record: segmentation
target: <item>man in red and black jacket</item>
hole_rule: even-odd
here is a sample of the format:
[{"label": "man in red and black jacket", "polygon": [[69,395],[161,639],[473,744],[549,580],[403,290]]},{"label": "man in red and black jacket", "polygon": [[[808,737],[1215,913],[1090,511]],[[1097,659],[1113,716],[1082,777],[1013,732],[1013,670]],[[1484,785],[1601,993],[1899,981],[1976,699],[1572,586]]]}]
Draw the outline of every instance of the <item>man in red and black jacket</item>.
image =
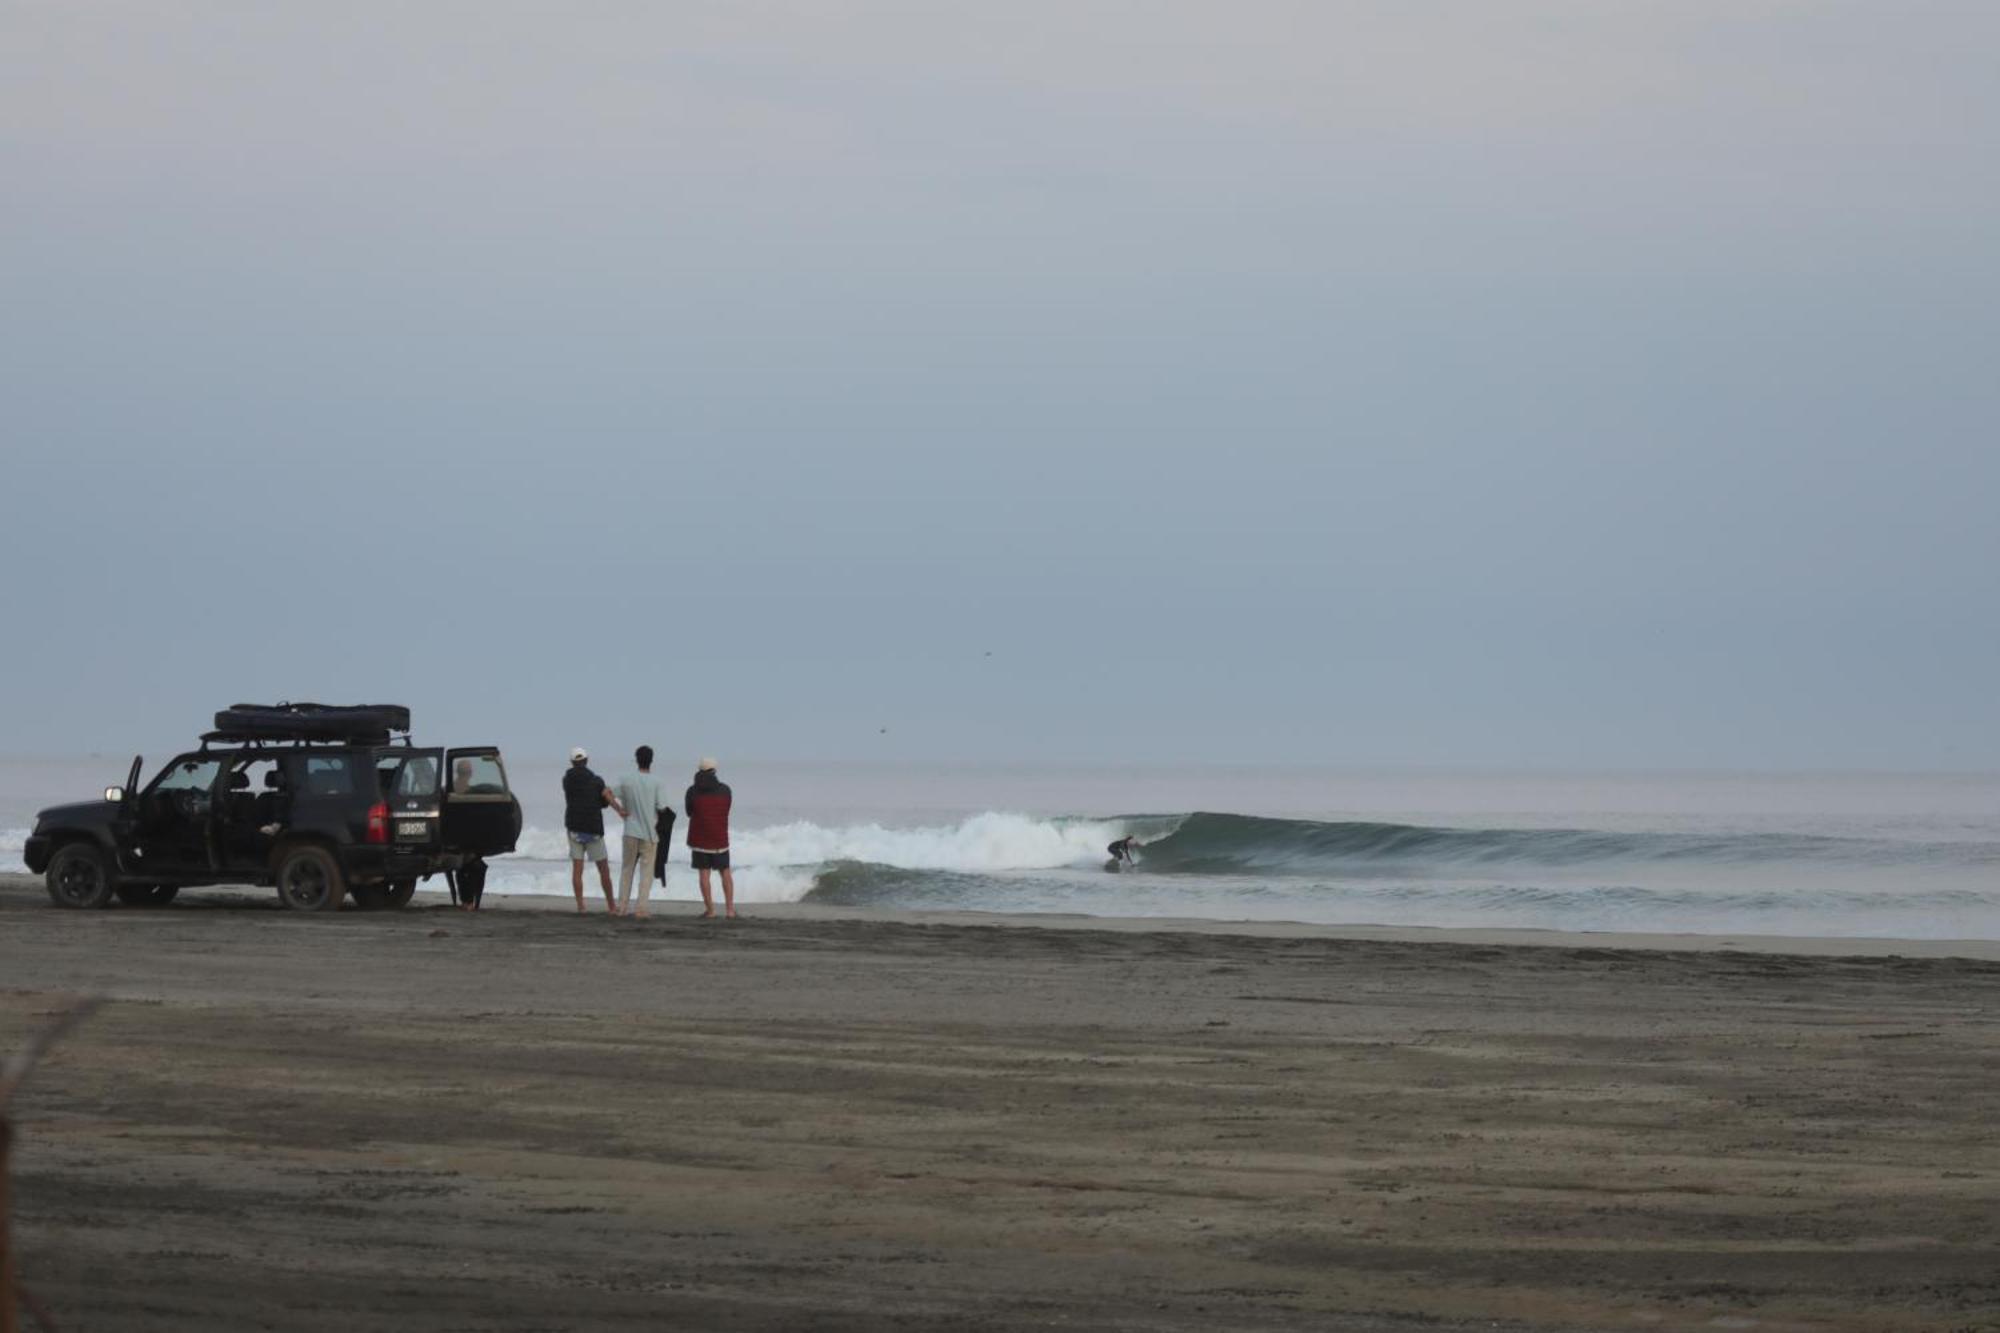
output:
[{"label": "man in red and black jacket", "polygon": [[684,808],[688,822],[686,840],[698,878],[704,906],[703,918],[714,917],[710,872],[720,870],[727,918],[735,919],[733,874],[730,866],[728,821],[732,800],[732,790],[719,779],[714,758],[702,758],[693,782],[685,793]]}]

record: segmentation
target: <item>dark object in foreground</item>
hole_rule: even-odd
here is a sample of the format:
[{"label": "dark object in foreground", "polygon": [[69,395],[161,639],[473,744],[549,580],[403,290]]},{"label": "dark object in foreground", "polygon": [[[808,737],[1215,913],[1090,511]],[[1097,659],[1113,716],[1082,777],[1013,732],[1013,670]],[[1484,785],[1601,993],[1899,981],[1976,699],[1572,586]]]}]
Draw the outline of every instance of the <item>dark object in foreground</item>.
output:
[{"label": "dark object in foreground", "polygon": [[350,894],[363,909],[398,908],[410,902],[419,881],[514,849],[523,822],[497,747],[430,748],[390,739],[390,727],[408,728],[408,710],[392,704],[341,708],[304,704],[274,706],[241,705],[216,713],[217,730],[203,737],[199,750],[178,755],[139,790],[142,760],[135,757],[124,786],[107,787],[102,800],[44,809],[23,849],[28,869],[45,877],[50,898],[61,907],[98,909],[116,899],[132,906],[165,906],[185,887],[243,883],[274,886],[284,906],[305,911],[335,910]]},{"label": "dark object in foreground", "polygon": [[19,1283],[11,1237],[10,1214],[11,1151],[14,1133],[8,1113],[14,1095],[42,1056],[59,1039],[98,1008],[102,1000],[87,997],[61,1012],[43,1029],[30,1037],[24,1049],[0,1069],[0,1333],[18,1333],[19,1311],[24,1304],[42,1329],[53,1330],[55,1326],[46,1309]]}]

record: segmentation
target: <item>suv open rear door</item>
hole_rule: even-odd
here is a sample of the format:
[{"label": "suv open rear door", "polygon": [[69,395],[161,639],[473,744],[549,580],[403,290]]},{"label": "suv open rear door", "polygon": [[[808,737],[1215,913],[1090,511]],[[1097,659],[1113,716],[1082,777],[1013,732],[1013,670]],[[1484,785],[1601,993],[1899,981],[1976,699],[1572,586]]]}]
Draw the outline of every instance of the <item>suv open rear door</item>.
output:
[{"label": "suv open rear door", "polygon": [[513,852],[522,828],[522,810],[508,783],[504,763],[496,746],[454,748],[446,752],[448,778],[443,806],[444,847],[448,851],[487,857]]},{"label": "suv open rear door", "polygon": [[435,852],[441,847],[441,778],[443,770],[443,753],[440,749],[400,748],[378,752],[378,770],[381,775],[381,789],[387,809],[388,841],[396,852]]}]

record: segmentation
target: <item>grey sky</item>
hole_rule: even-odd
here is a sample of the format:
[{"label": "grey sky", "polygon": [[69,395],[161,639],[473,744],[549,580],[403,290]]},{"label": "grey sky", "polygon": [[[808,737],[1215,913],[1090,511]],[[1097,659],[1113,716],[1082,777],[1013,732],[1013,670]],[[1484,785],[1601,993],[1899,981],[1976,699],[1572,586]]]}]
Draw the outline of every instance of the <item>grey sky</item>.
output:
[{"label": "grey sky", "polygon": [[1989,3],[1669,2],[794,4],[76,5],[0,2],[0,430],[5,432],[0,750],[23,753],[170,744],[239,696],[406,699],[427,734],[555,751],[576,740],[804,758],[1136,758],[1505,765],[1995,768],[2000,586],[2000,244],[2000,8]]}]

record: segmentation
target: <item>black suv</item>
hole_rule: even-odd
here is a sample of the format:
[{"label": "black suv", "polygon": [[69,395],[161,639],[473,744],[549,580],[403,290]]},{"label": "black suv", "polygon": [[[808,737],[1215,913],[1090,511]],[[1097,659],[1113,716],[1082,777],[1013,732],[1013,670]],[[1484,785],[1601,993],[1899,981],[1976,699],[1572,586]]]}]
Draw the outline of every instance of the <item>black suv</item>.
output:
[{"label": "black suv", "polygon": [[142,760],[135,757],[125,786],[107,788],[103,800],[42,810],[23,852],[29,870],[45,874],[48,892],[58,906],[96,909],[116,898],[132,905],[164,905],[184,887],[223,884],[274,885],[284,906],[305,911],[334,911],[348,895],[362,908],[401,907],[411,899],[418,880],[515,849],[523,819],[497,747],[425,748],[408,741],[408,710],[393,706],[332,708],[315,705],[239,706],[216,714],[217,729],[201,737],[200,749],[174,757],[139,791]]}]

